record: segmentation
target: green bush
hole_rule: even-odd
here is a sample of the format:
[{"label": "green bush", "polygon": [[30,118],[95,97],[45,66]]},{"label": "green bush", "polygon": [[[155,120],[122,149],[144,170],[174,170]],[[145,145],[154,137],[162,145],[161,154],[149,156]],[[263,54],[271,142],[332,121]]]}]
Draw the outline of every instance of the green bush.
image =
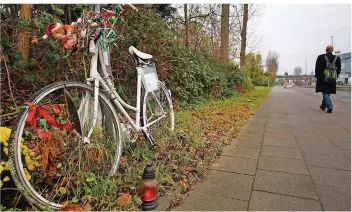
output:
[{"label": "green bush", "polygon": [[[139,12],[127,12],[122,15],[116,27],[121,37],[111,49],[112,74],[115,80],[115,86],[121,96],[131,104],[135,103],[136,83],[136,71],[131,56],[128,52],[128,47],[134,44],[139,50],[149,53],[155,58],[159,77],[171,90],[175,101],[184,104],[194,103],[205,99],[226,97],[236,93],[235,87],[239,84],[248,82],[246,75],[239,70],[238,66],[232,63],[228,64],[214,59],[205,53],[208,46],[203,43],[198,52],[192,48],[187,48],[182,42],[181,36],[179,35],[180,29],[171,28],[152,5],[138,5]],[[57,21],[62,23],[69,24],[62,12],[69,8],[73,11],[71,19],[76,19],[87,6],[77,5],[59,5],[55,6],[45,5],[37,5],[33,11],[33,18],[25,23],[7,18],[2,23],[3,35],[0,40],[3,51],[7,57],[13,79],[18,78],[15,91],[16,101],[22,101],[17,96],[24,96],[17,93],[18,90],[38,89],[53,82],[64,80],[74,80],[83,81],[86,73],[88,73],[90,59],[87,54],[79,53],[68,53],[64,51],[61,45],[52,38],[41,40],[38,45],[30,45],[30,61],[22,61],[22,55],[18,52],[14,42],[16,38],[11,25],[14,21],[23,28],[31,29],[30,35],[41,37],[48,23]],[[2,84],[6,86],[7,82]]]},{"label": "green bush", "polygon": [[181,44],[174,44],[170,49],[172,54],[173,68],[172,77],[175,88],[176,99],[183,104],[198,102],[211,97],[214,98],[227,97],[236,93],[236,86],[244,82],[245,76],[243,72],[239,71],[238,66],[232,63],[228,64],[217,60],[211,59],[199,52],[192,51],[183,45]]}]

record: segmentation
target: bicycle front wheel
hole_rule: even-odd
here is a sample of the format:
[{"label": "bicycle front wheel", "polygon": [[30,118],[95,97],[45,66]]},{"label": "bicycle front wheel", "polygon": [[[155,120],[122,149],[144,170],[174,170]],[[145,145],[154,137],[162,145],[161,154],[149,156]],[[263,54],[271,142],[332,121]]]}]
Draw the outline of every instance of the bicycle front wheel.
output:
[{"label": "bicycle front wheel", "polygon": [[167,135],[174,130],[174,114],[172,102],[171,95],[165,85],[158,80],[158,89],[152,92],[145,92],[143,102],[143,107],[142,105],[143,110],[142,119],[143,126],[151,124],[148,128],[148,133],[152,136],[154,140],[158,140],[162,138]]},{"label": "bicycle front wheel", "polygon": [[29,102],[33,104],[30,108],[22,111],[17,117],[16,122],[13,126],[9,144],[9,157],[11,174],[17,187],[31,204],[44,210],[59,210],[65,202],[80,204],[101,181],[114,174],[117,170],[122,151],[119,123],[117,114],[107,97],[101,93],[94,92],[95,88],[83,83],[73,82],[59,82],[47,86],[38,91],[31,97]]}]

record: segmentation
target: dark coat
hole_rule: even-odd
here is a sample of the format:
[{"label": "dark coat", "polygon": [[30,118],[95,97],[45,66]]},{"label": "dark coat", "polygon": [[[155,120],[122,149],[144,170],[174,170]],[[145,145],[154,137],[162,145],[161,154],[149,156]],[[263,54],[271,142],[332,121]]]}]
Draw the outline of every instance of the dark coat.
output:
[{"label": "dark coat", "polygon": [[[319,92],[332,94],[336,94],[336,83],[334,83],[328,84],[324,82],[324,71],[326,67],[325,53],[321,55],[319,55],[316,62],[315,71],[315,78],[317,78],[316,88],[316,92]],[[337,75],[339,75],[341,71],[341,61],[339,57],[338,57],[335,63],[335,65],[337,69]],[[331,53],[328,53],[326,54],[329,59],[330,62],[332,62],[336,56]]]}]

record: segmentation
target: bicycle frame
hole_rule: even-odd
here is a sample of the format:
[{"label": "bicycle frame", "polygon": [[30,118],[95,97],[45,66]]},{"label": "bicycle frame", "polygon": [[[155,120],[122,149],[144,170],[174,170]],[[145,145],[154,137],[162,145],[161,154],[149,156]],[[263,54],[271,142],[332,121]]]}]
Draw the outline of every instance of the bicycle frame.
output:
[{"label": "bicycle frame", "polygon": [[[116,91],[110,78],[104,60],[101,46],[95,50],[95,54],[91,57],[90,72],[89,76],[87,79],[87,83],[94,86],[94,98],[93,121],[93,129],[96,124],[98,113],[98,93],[101,87],[103,92],[108,92],[108,96],[118,109],[119,112],[123,115],[136,132],[146,131],[147,128],[161,119],[165,117],[165,114],[148,124],[142,127],[140,123],[141,103],[141,95],[142,81],[143,69],[140,65],[136,67],[137,71],[137,101],[135,107],[128,104],[122,99]],[[135,112],[135,121],[132,119],[125,109],[125,108],[129,109]],[[101,73],[98,72],[98,60],[100,63],[101,69]],[[89,138],[92,132],[89,132],[87,137]],[[158,103],[161,109],[162,109],[159,101]],[[91,131],[94,129],[89,130]]]},{"label": "bicycle frame", "polygon": [[[163,115],[144,126],[141,126],[140,122],[141,106],[141,94],[142,84],[143,68],[140,64],[136,67],[137,71],[137,99],[135,107],[128,104],[120,97],[115,88],[109,75],[107,68],[111,70],[109,47],[107,49],[107,56],[104,61],[103,49],[102,45],[94,49],[94,54],[91,59],[89,76],[86,80],[89,85],[94,86],[94,92],[93,121],[92,126],[88,133],[87,137],[84,137],[84,141],[89,143],[89,139],[97,122],[99,104],[98,99],[98,95],[100,90],[107,93],[110,98],[110,101],[114,103],[118,110],[118,112],[122,114],[122,116],[126,118],[128,122],[132,127],[135,132],[139,132],[143,131],[147,136],[151,143],[154,143],[154,139],[149,133],[147,129],[150,126],[165,117],[165,113],[161,106],[161,104],[157,98],[156,98]],[[125,109],[126,108],[135,112],[135,121],[132,119]],[[100,5],[95,5],[95,10],[98,11],[100,10]],[[100,73],[98,71],[98,62],[101,68]],[[152,93],[154,96],[155,94],[153,91]]]}]

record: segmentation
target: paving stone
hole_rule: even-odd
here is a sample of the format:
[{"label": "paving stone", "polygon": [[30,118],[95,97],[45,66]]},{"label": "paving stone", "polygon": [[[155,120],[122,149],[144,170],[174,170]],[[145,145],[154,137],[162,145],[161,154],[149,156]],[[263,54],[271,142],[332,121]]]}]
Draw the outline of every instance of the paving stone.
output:
[{"label": "paving stone", "polygon": [[209,194],[219,195],[225,197],[232,198],[240,200],[249,201],[252,186],[254,178],[254,176],[239,174],[212,170],[209,174],[207,180],[205,181],[196,188],[196,191]]},{"label": "paving stone", "polygon": [[272,118],[268,118],[267,123],[270,124],[289,124],[289,122],[287,118],[276,118],[278,119]]},{"label": "paving stone", "polygon": [[234,143],[233,143],[230,145],[225,147],[223,151],[222,155],[229,156],[247,158],[254,159],[258,159],[260,150],[259,148],[250,148],[237,145]]},{"label": "paving stone", "polygon": [[317,193],[313,182],[310,176],[302,175],[298,174],[286,173],[273,171],[263,170],[258,169],[257,171],[253,188],[255,190],[265,191],[275,193],[300,197],[314,199],[318,199]]},{"label": "paving stone", "polygon": [[295,132],[295,137],[296,141],[303,141],[320,142],[324,141],[328,142],[329,140],[323,133],[319,133],[305,132],[301,131],[303,132]]},{"label": "paving stone", "polygon": [[262,140],[260,139],[249,139],[245,140],[237,139],[237,138],[232,141],[230,146],[234,145],[239,146],[251,148],[260,148],[261,146]]},{"label": "paving stone", "polygon": [[351,150],[351,143],[347,142],[333,142],[336,147],[341,150]]},{"label": "paving stone", "polygon": [[326,134],[328,135],[324,135],[331,141],[336,142],[350,142],[351,144],[351,135],[339,134],[332,135]]},{"label": "paving stone", "polygon": [[313,132],[319,133],[321,131],[315,127],[315,125],[310,124],[312,123],[302,123],[296,122],[298,123],[290,123],[291,125],[291,127],[295,134],[306,132],[312,133]]},{"label": "paving stone", "polygon": [[311,154],[303,153],[303,156],[305,161],[308,166],[318,167],[325,168],[339,169],[344,170],[351,170],[351,161],[346,158],[347,157],[341,156],[333,156],[323,155]]},{"label": "paving stone", "polygon": [[290,148],[286,148],[269,146],[263,146],[262,148],[261,155],[271,156],[276,157],[280,157],[298,159],[302,159],[302,157],[301,153],[299,149]]},{"label": "paving stone", "polygon": [[306,199],[295,197],[265,192],[259,191],[253,191],[249,204],[249,209],[247,210],[254,211],[318,211],[322,210],[320,202],[316,200]]},{"label": "paving stone", "polygon": [[266,139],[266,137],[263,141],[263,145],[266,146],[273,146],[282,147],[293,148],[297,148],[297,149],[299,148],[297,142],[294,140],[287,140],[271,139]]},{"label": "paving stone", "polygon": [[266,127],[266,132],[274,132],[285,133],[289,132],[288,133],[292,132],[292,129],[290,125],[286,124],[278,124],[268,123]]},{"label": "paving stone", "polygon": [[197,192],[192,192],[189,197],[187,197],[185,202],[181,203],[181,204],[177,209],[176,207],[176,211],[243,211],[247,210],[248,202],[241,200],[232,199],[210,194],[201,193]]},{"label": "paving stone", "polygon": [[314,181],[318,187],[321,186],[332,186],[344,188],[348,187],[350,190],[351,178],[351,172],[349,171],[341,170],[337,170],[325,168],[313,167],[308,167],[309,170]]},{"label": "paving stone", "polygon": [[297,159],[285,158],[275,157],[265,156],[261,156],[259,160],[258,167],[260,169],[261,169],[286,172],[293,173],[308,175],[309,175],[308,171],[305,165],[303,160]]},{"label": "paving stone", "polygon": [[258,134],[262,135],[263,134],[265,130],[265,126],[261,125],[257,126],[256,127],[252,125],[251,127],[246,127],[242,129],[243,134],[244,133],[251,134]]},{"label": "paving stone", "polygon": [[293,114],[289,115],[288,113],[287,117],[288,119],[290,124],[292,125],[293,124],[310,124],[311,126],[311,122],[305,117],[306,116],[300,115],[300,113],[294,115]]},{"label": "paving stone", "polygon": [[350,188],[343,188],[331,186],[318,186],[317,189],[319,196],[321,202],[322,202],[324,210],[327,211],[351,211],[351,193]]},{"label": "paving stone", "polygon": [[267,118],[258,118],[253,117],[248,121],[248,125],[249,124],[253,123],[266,124],[267,120]]},{"label": "paving stone", "polygon": [[333,122],[327,118],[323,116],[307,116],[308,120],[313,124],[318,125],[335,126],[336,126],[336,123]]},{"label": "paving stone", "polygon": [[287,119],[287,115],[284,113],[270,113],[268,119]]},{"label": "paving stone", "polygon": [[245,132],[242,131],[239,135],[238,133],[237,139],[242,140],[254,140],[259,141],[261,142],[263,138],[263,134],[265,133],[255,134],[253,134]]},{"label": "paving stone", "polygon": [[351,160],[351,151],[349,150],[343,150],[343,154]]},{"label": "paving stone", "polygon": [[308,140],[304,141],[298,141],[298,144],[301,150],[301,152],[306,153],[311,153],[327,155],[341,156],[343,155],[342,151],[336,148],[331,142],[327,141],[319,141],[321,142],[315,141],[311,141]]},{"label": "paving stone", "polygon": [[294,142],[295,138],[293,133],[281,132],[265,132],[264,135],[264,139],[268,139],[283,140],[293,140]]},{"label": "paving stone", "polygon": [[223,156],[218,160],[217,161],[218,166],[214,167],[215,166],[211,166],[210,169],[225,171],[243,174],[255,175],[256,168],[257,164],[257,160],[255,159],[238,158],[234,157],[227,157]]}]

